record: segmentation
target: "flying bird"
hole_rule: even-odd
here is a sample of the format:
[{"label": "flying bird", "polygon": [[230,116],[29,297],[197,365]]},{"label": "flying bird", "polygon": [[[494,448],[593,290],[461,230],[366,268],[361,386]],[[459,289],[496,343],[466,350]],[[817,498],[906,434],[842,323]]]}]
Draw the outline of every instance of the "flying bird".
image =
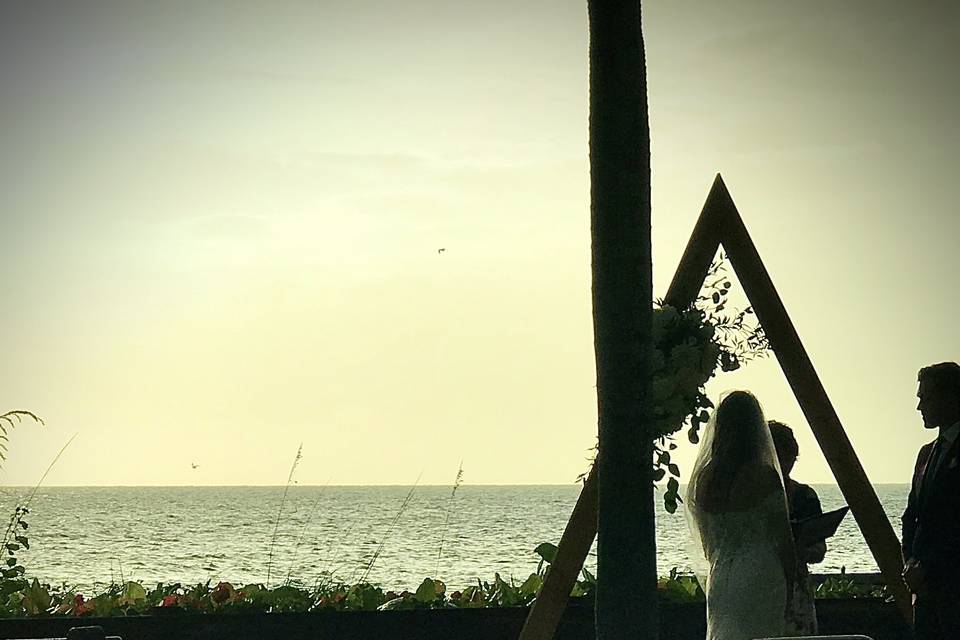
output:
[{"label": "flying bird", "polygon": [[191,463],[191,467],[192,469],[196,469],[200,466],[199,465],[195,463]]},{"label": "flying bird", "polygon": [[444,248],[439,248],[438,251],[438,255],[443,253],[446,249]]}]

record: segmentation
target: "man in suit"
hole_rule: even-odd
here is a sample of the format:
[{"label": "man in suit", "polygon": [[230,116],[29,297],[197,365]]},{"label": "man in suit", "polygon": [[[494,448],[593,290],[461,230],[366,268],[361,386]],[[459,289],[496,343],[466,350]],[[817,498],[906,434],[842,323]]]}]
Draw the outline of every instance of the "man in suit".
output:
[{"label": "man in suit", "polygon": [[918,407],[926,429],[938,429],[938,438],[920,449],[915,468],[907,508],[903,516],[903,539],[904,579],[914,596],[914,627],[916,640],[954,640],[960,638],[960,526],[960,417],[960,365],[954,362],[945,362],[920,369],[918,377]]}]

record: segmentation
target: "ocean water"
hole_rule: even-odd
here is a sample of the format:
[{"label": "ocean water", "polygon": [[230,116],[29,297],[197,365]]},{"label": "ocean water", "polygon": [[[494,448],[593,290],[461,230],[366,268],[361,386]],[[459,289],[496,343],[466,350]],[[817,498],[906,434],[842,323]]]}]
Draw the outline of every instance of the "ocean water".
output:
[{"label": "ocean water", "polygon": [[[114,580],[135,579],[150,583],[230,580],[235,583],[268,582],[275,585],[288,577],[307,585],[326,572],[346,581],[365,578],[391,588],[414,588],[425,576],[438,576],[453,587],[463,587],[478,577],[491,581],[495,572],[521,580],[538,567],[534,547],[544,541],[557,543],[579,493],[579,486],[461,486],[451,501],[451,487],[397,487],[309,487],[293,485],[283,502],[284,487],[57,487],[41,489],[34,498],[28,520],[31,549],[20,555],[30,574],[50,582],[89,587]],[[852,517],[848,515],[830,544],[827,557],[814,571],[874,572],[878,570]],[[669,514],[657,505],[658,563],[661,575],[673,568],[688,569],[686,527],[682,513]],[[877,485],[876,491],[898,535],[909,486]],[[845,503],[836,485],[814,485],[826,511]],[[10,513],[27,488],[0,487],[0,506]],[[586,564],[595,570],[595,548]],[[400,510],[409,493],[409,505]]]}]

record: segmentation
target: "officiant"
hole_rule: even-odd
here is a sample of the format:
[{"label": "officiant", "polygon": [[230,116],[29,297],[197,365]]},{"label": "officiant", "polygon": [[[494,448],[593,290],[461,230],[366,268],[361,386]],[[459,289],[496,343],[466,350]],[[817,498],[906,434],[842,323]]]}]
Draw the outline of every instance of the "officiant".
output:
[{"label": "officiant", "polygon": [[[769,421],[768,423],[783,477],[791,522],[818,516],[823,513],[819,498],[814,489],[793,479],[791,473],[799,456],[799,447],[791,428],[780,421]],[[797,570],[797,580],[788,606],[786,623],[788,632],[799,635],[817,635],[817,625],[813,586],[810,581],[808,565],[821,562],[825,558],[826,548],[825,540],[797,550],[798,565]]]}]

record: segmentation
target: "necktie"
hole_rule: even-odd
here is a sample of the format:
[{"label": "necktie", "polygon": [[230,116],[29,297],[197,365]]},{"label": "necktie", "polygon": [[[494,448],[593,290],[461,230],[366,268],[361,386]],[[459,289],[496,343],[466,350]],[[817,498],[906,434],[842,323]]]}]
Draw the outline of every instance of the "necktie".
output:
[{"label": "necktie", "polygon": [[928,495],[934,479],[940,460],[943,442],[941,438],[938,438],[932,450],[929,458],[925,467],[922,482],[921,491],[925,499]]}]

